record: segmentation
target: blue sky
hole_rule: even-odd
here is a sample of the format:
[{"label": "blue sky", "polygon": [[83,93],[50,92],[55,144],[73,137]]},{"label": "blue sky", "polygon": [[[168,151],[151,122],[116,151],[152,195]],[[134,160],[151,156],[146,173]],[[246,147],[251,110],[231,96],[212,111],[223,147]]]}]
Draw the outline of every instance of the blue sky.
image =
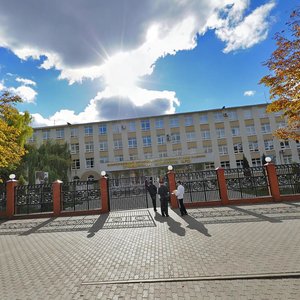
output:
[{"label": "blue sky", "polygon": [[298,1],[207,0],[113,0],[109,1],[53,0],[36,1],[0,0],[0,91],[8,90],[19,95],[25,100],[18,108],[22,111],[27,109],[34,117],[33,126],[44,126],[56,124],[77,123],[202,110],[217,108],[268,102],[269,93],[265,87],[258,84],[260,78],[269,72],[261,63],[269,58],[275,47],[274,34],[283,29],[291,11],[298,5]]}]

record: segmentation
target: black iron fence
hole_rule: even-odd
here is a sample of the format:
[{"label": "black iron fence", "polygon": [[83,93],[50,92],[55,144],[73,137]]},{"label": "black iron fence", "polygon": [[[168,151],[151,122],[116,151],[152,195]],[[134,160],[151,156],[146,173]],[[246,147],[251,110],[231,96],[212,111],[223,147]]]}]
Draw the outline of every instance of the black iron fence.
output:
[{"label": "black iron fence", "polygon": [[151,202],[150,204],[150,197],[146,190],[145,183],[138,179],[134,177],[128,178],[108,179],[109,203],[109,207],[111,211],[118,210],[124,210],[153,207]]},{"label": "black iron fence", "polygon": [[21,185],[15,187],[15,214],[28,214],[46,212],[53,212],[53,201],[52,184],[38,184],[36,185]]},{"label": "black iron fence", "polygon": [[6,209],[6,184],[0,184],[0,211],[5,211]]},{"label": "black iron fence", "polygon": [[67,183],[63,183],[61,189],[61,209],[64,211],[76,211],[89,210],[100,209],[102,205],[101,204],[101,195],[99,182],[97,179],[92,181],[75,181]]},{"label": "black iron fence", "polygon": [[280,165],[276,165],[276,169],[278,180],[279,187],[280,191],[280,194],[299,194],[300,192],[300,164],[295,163],[295,164]]},{"label": "black iron fence", "polygon": [[185,173],[176,173],[176,181],[180,180],[185,188],[184,202],[194,202],[219,201],[220,199],[219,187],[217,178],[217,174],[215,170],[208,170],[204,171]]},{"label": "black iron fence", "polygon": [[229,199],[251,198],[263,196],[269,196],[269,190],[267,176],[265,168],[263,167],[251,167],[246,169],[242,168],[232,169],[225,169],[225,177]]}]

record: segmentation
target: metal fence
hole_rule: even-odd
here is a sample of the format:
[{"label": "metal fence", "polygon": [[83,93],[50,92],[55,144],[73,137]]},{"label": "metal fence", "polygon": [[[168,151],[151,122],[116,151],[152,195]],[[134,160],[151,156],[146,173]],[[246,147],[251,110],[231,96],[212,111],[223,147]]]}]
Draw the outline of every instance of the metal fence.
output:
[{"label": "metal fence", "polygon": [[89,210],[100,209],[102,205],[101,202],[101,196],[100,185],[98,180],[93,180],[91,181],[75,181],[67,183],[63,183],[61,189],[61,209],[64,211],[78,211]]},{"label": "metal fence", "polygon": [[152,203],[150,199],[150,195],[148,194],[145,186],[145,182],[142,182],[134,177],[128,178],[108,179],[109,201],[109,207],[110,211],[119,210],[126,210],[144,208],[152,207]]},{"label": "metal fence", "polygon": [[232,169],[225,169],[225,176],[228,194],[229,199],[251,198],[263,196],[269,196],[269,190],[267,176],[265,168],[263,167],[251,167],[246,169],[242,168]]},{"label": "metal fence", "polygon": [[280,191],[280,194],[299,194],[300,192],[300,164],[294,163],[296,164],[280,165],[276,165],[276,169],[278,180],[279,187]]},{"label": "metal fence", "polygon": [[204,171],[185,173],[176,173],[176,181],[180,180],[185,188],[184,202],[198,202],[215,201],[219,201],[220,199],[219,187],[217,178],[217,174],[215,170],[208,170]]},{"label": "metal fence", "polygon": [[0,184],[0,211],[5,211],[6,209],[6,184]]},{"label": "metal fence", "polygon": [[38,184],[36,185],[21,185],[15,187],[15,214],[28,214],[46,212],[53,212],[53,201],[52,184]]}]

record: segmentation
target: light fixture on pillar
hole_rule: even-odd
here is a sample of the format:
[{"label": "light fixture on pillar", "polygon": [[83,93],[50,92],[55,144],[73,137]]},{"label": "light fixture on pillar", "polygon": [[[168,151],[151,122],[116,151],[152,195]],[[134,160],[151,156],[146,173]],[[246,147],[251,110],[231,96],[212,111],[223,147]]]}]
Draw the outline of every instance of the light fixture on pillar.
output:
[{"label": "light fixture on pillar", "polygon": [[16,176],[15,174],[10,174],[9,177],[10,180],[15,180]]},{"label": "light fixture on pillar", "polygon": [[102,170],[104,171],[101,171],[101,176],[104,176],[102,177],[106,176],[106,171]]},{"label": "light fixture on pillar", "polygon": [[272,157],[266,157],[265,160],[267,163],[270,163],[272,159],[270,158]]},{"label": "light fixture on pillar", "polygon": [[173,170],[173,166],[171,165],[168,166],[168,171],[172,171]]}]

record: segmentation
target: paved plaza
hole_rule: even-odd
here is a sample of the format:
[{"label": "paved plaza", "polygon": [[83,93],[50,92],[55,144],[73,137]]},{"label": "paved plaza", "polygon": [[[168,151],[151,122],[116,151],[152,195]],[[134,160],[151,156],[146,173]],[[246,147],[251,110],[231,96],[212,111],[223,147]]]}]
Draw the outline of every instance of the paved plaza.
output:
[{"label": "paved plaza", "polygon": [[165,299],[300,299],[300,202],[295,202],[188,209],[189,216],[181,217],[178,210],[169,210],[170,218],[163,217],[149,209],[121,211],[99,216],[89,216],[0,221],[0,299]]}]

